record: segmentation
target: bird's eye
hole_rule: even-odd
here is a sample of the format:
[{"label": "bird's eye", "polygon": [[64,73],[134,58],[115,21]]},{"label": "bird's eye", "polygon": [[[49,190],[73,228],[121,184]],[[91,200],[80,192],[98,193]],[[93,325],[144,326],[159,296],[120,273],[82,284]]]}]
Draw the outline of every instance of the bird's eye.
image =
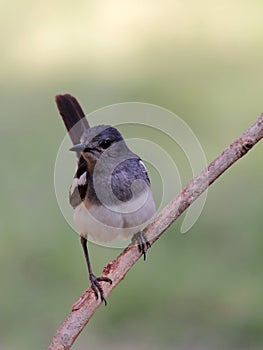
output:
[{"label": "bird's eye", "polygon": [[111,144],[113,142],[109,139],[104,139],[106,140],[102,140],[99,144],[99,146],[103,148],[103,149],[107,149]]}]

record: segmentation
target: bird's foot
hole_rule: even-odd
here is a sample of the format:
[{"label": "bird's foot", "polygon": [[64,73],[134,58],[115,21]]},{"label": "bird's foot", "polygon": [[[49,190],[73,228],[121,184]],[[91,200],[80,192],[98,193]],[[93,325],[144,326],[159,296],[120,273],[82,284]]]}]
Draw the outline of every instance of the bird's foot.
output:
[{"label": "bird's foot", "polygon": [[112,284],[112,280],[110,278],[106,277],[96,277],[92,272],[89,277],[90,278],[91,286],[91,287],[94,292],[96,299],[100,296],[101,301],[104,302],[105,306],[107,305],[107,302],[105,298],[103,289],[101,285],[100,286],[100,282],[106,282]]},{"label": "bird's foot", "polygon": [[[99,295],[100,295],[101,301],[105,303],[105,307],[107,304],[107,302],[105,298],[103,290],[99,282],[103,282],[102,281],[112,284],[112,280],[110,278],[106,277],[98,277],[98,278],[93,274],[90,275],[91,287],[94,292],[96,298],[97,300]],[[85,303],[86,301],[89,297],[90,293],[90,289],[87,289],[79,299],[79,300],[75,302],[72,306],[72,311],[76,311],[80,309]]]},{"label": "bird's foot", "polygon": [[134,234],[132,238],[132,242],[136,242],[137,243],[139,252],[143,255],[145,261],[146,259],[146,253],[149,247],[150,249],[151,245],[144,233],[143,231],[139,231],[139,232]]}]

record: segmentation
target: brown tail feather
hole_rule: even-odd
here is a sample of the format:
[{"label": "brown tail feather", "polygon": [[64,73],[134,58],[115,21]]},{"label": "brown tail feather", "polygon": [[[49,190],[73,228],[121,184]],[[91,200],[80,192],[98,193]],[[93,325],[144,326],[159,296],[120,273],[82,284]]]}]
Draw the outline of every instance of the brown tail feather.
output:
[{"label": "brown tail feather", "polygon": [[80,142],[80,138],[85,129],[89,128],[89,124],[82,109],[80,105],[75,97],[69,94],[58,94],[55,98],[56,104],[58,108],[60,114],[67,130],[73,143],[76,144]]}]

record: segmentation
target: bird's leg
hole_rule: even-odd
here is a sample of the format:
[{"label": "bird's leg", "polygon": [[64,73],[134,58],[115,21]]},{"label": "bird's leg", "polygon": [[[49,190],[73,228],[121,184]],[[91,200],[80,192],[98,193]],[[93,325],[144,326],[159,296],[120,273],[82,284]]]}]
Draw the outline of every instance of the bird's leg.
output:
[{"label": "bird's leg", "polygon": [[101,301],[105,303],[105,307],[107,304],[104,294],[103,289],[99,282],[103,282],[102,281],[112,284],[112,280],[110,278],[106,277],[96,277],[93,272],[92,269],[89,257],[87,246],[87,239],[81,236],[81,243],[84,253],[88,269],[90,282],[91,282],[91,287],[93,290],[96,298],[97,300],[99,295],[100,295]]},{"label": "bird's leg", "polygon": [[146,259],[146,253],[149,247],[150,249],[151,245],[144,233],[143,231],[139,231],[139,232],[134,234],[132,238],[132,242],[136,242],[137,243],[139,252],[143,255],[145,261]]}]

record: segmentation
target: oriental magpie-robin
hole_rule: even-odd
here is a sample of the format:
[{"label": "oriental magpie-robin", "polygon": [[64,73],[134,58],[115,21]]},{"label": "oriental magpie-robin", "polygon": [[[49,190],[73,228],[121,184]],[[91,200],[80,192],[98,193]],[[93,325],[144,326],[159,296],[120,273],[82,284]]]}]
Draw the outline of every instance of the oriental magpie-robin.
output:
[{"label": "oriental magpie-robin", "polygon": [[90,235],[94,241],[103,242],[108,242],[119,236],[127,237],[133,236],[132,240],[137,241],[139,251],[143,254],[145,259],[146,251],[150,245],[142,230],[153,217],[155,213],[155,205],[146,168],[141,159],[129,149],[119,131],[114,127],[107,125],[100,125],[85,130],[79,144],[75,144],[70,150],[80,153],[78,167],[70,189],[69,198],[70,203],[74,209],[74,222],[80,233],[81,241],[88,268],[90,283],[97,299],[100,294],[101,300],[107,305],[100,281],[113,283],[108,277],[96,277],[93,273],[87,247],[87,239]]}]

